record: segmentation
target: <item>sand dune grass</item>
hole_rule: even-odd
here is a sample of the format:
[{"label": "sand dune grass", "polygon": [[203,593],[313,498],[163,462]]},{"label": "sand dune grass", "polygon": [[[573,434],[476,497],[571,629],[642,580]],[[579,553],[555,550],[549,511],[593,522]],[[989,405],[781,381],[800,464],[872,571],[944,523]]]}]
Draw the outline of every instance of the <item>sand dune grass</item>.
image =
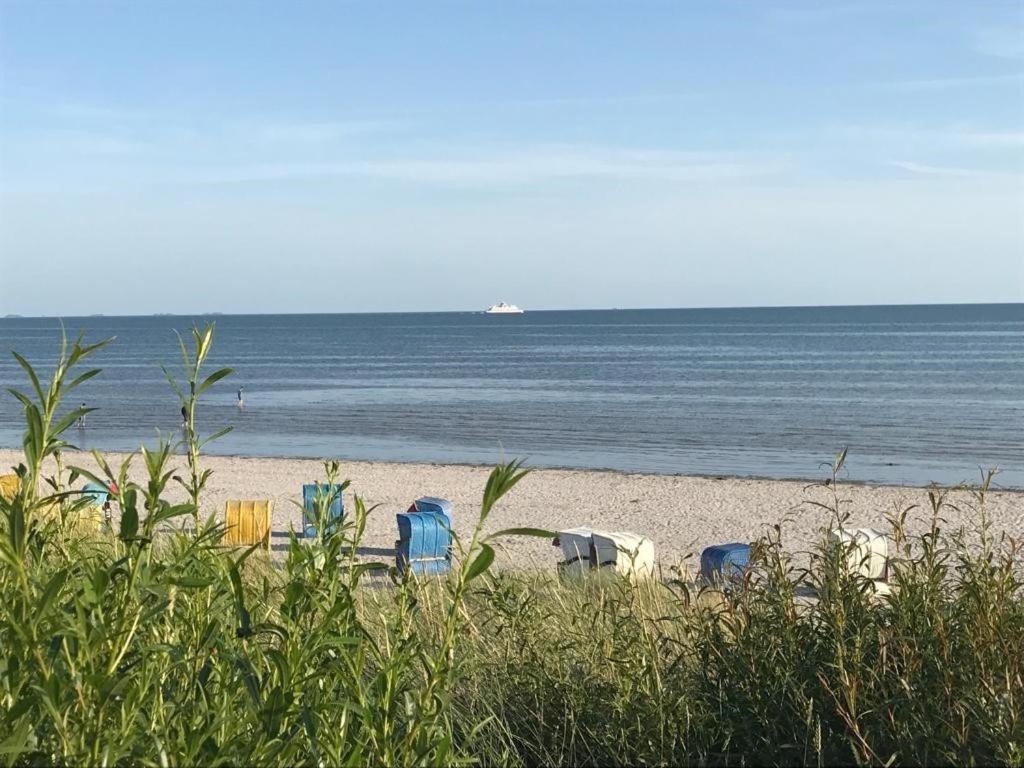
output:
[{"label": "sand dune grass", "polygon": [[[1024,764],[1024,603],[1020,554],[1014,542],[991,532],[984,485],[974,491],[975,527],[945,530],[945,495],[932,493],[931,526],[924,534],[906,535],[901,515],[893,514],[892,595],[881,597],[843,566],[844,552],[822,547],[798,568],[776,530],[757,543],[750,577],[725,593],[702,588],[686,580],[632,582],[602,573],[577,581],[560,580],[553,572],[491,572],[495,542],[503,536],[544,534],[528,530],[483,534],[487,517],[524,475],[517,465],[499,466],[489,477],[474,530],[458,539],[454,571],[447,579],[417,581],[356,557],[368,514],[358,499],[339,535],[305,542],[290,536],[284,560],[222,546],[223,527],[197,514],[204,476],[197,451],[186,503],[167,502],[169,447],[141,453],[146,480],[134,483],[126,466],[97,478],[111,485],[119,512],[115,531],[89,532],[76,522],[85,503],[67,489],[78,469],[62,466],[62,433],[74,420],[56,414],[89,348],[75,343],[60,361],[50,383],[24,395],[26,436],[17,492],[0,506],[0,761],[11,765],[51,763],[177,765],[550,764]],[[840,524],[845,516],[837,492],[830,511]],[[189,530],[166,531],[185,520]]]}]

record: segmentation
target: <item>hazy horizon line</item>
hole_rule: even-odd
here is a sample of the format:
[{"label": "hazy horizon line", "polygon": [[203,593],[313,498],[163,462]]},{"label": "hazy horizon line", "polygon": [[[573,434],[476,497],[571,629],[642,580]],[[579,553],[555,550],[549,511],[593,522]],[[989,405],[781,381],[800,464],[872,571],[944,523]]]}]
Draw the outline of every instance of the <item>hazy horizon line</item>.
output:
[{"label": "hazy horizon line", "polygon": [[[898,303],[801,304],[723,305],[683,306],[642,306],[563,308],[545,308],[524,310],[524,313],[634,311],[678,311],[792,309],[930,307],[989,306],[1024,306],[1024,299],[1017,301],[914,302]],[[0,316],[0,320],[19,319],[57,319],[176,317],[250,317],[305,316],[374,315],[442,314],[486,314],[484,309],[452,310],[399,310],[332,312],[173,312],[157,312],[141,314],[113,314],[103,313],[56,315],[11,313]]]}]

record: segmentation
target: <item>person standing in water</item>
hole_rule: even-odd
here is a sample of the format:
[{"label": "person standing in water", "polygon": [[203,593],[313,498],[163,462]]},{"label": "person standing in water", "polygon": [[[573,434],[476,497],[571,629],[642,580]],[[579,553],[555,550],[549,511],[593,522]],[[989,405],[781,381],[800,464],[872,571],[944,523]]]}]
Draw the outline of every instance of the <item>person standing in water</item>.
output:
[{"label": "person standing in water", "polygon": [[243,393],[244,387],[239,387],[237,394],[237,405],[240,409],[244,404]]},{"label": "person standing in water", "polygon": [[[85,413],[82,413],[79,417],[77,421],[77,429],[85,429]],[[84,409],[86,408],[86,404],[84,402],[81,404],[81,408]]]},{"label": "person standing in water", "polygon": [[187,426],[188,418],[188,414],[187,409],[184,405],[181,409],[182,423],[181,425],[184,430]]}]

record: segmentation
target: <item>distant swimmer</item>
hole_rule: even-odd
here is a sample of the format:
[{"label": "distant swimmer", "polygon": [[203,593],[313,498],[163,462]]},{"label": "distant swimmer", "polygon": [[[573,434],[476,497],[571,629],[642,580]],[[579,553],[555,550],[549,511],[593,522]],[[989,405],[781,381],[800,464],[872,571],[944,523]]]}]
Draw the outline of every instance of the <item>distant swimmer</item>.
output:
[{"label": "distant swimmer", "polygon": [[243,394],[244,387],[239,387],[237,394],[237,406],[241,408],[244,404]]}]

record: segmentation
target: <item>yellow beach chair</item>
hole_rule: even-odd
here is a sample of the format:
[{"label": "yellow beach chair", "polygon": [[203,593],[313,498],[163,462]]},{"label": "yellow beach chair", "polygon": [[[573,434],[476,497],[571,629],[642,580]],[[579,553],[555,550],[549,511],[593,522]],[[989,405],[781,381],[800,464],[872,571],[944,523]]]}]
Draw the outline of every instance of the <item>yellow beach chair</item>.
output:
[{"label": "yellow beach chair", "polygon": [[105,517],[103,508],[93,505],[77,511],[77,515],[76,526],[78,530],[92,532],[103,532]]},{"label": "yellow beach chair", "polygon": [[0,476],[0,497],[6,501],[11,501],[17,494],[20,487],[20,478],[15,474],[5,474]]},{"label": "yellow beach chair", "polygon": [[[81,534],[86,533],[98,533],[103,531],[105,516],[103,509],[99,506],[92,505],[67,511],[65,521],[67,528]],[[49,520],[60,521],[62,513],[61,504],[54,502],[42,503],[38,508],[43,520]]]},{"label": "yellow beach chair", "polygon": [[[102,531],[105,517],[102,507],[97,505],[91,505],[84,508],[78,509],[73,512],[74,517],[72,524],[76,530],[84,532]],[[0,497],[7,501],[11,501],[20,489],[20,478],[14,474],[0,475]],[[61,509],[59,504],[51,501],[40,505],[38,508],[44,519],[60,517]]]},{"label": "yellow beach chair", "polygon": [[[104,513],[101,507],[94,506],[83,507],[69,512],[66,520],[67,530],[82,534],[102,533],[104,524]],[[59,521],[61,513],[59,505],[51,504],[40,508],[45,519],[53,519]]]},{"label": "yellow beach chair", "polygon": [[225,544],[236,546],[248,546],[259,544],[270,550],[271,520],[273,502],[269,500],[227,500],[225,510],[226,533],[223,540]]}]

